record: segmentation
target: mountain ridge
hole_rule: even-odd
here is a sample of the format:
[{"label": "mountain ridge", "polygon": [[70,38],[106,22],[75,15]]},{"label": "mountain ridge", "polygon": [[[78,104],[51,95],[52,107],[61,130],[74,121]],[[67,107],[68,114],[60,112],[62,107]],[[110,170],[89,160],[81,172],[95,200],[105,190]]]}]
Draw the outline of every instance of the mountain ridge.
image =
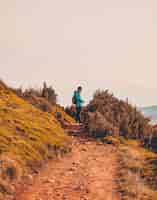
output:
[{"label": "mountain ridge", "polygon": [[157,123],[157,105],[151,105],[153,106],[149,106],[143,107],[140,109],[146,117],[150,117],[153,123]]}]

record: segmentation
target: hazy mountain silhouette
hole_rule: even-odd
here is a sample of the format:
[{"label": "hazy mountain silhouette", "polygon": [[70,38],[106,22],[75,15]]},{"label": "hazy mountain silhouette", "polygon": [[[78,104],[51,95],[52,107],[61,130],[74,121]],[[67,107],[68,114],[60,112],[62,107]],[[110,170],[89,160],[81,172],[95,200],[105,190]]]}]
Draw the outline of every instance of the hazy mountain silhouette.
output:
[{"label": "hazy mountain silhouette", "polygon": [[145,116],[150,117],[152,119],[153,123],[157,123],[157,105],[152,106],[146,107],[141,108],[141,109]]}]

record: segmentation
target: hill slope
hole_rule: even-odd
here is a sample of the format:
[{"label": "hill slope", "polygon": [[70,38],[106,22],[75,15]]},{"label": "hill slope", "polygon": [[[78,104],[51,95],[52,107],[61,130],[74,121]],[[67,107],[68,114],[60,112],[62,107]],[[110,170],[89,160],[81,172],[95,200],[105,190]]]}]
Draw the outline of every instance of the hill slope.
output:
[{"label": "hill slope", "polygon": [[57,152],[61,151],[63,152],[67,151],[70,140],[65,134],[58,121],[52,115],[43,112],[37,109],[26,102],[22,99],[18,97],[12,92],[2,83],[0,81],[0,146],[0,192],[10,193],[10,189],[7,189],[12,181],[19,182],[26,173],[30,169],[34,171],[38,167],[49,158],[55,156]]},{"label": "hill slope", "polygon": [[63,121],[66,123],[71,124],[75,123],[75,120],[66,113],[64,112],[64,108],[57,104],[57,98],[56,100],[57,95],[52,87],[47,87],[47,85],[45,82],[43,88],[39,89],[30,88],[23,91],[23,90],[19,88],[11,88],[12,91],[18,96],[34,106],[44,112],[47,112],[51,114],[57,118],[58,120],[58,117]]}]

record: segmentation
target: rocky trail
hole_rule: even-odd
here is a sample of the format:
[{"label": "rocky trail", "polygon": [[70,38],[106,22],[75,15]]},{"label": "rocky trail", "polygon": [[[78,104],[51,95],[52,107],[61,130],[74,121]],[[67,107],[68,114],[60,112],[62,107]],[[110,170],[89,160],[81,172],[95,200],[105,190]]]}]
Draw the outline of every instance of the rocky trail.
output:
[{"label": "rocky trail", "polygon": [[70,126],[67,131],[74,134],[70,137],[72,137],[72,152],[68,154],[61,158],[58,158],[49,162],[45,168],[41,170],[39,174],[35,177],[32,183],[21,188],[21,190],[17,192],[17,194],[14,200],[120,200],[120,197],[117,191],[116,184],[118,165],[118,157],[115,148],[111,145],[105,145],[100,142],[93,139],[89,139],[82,131],[81,133],[81,127],[77,126]]}]

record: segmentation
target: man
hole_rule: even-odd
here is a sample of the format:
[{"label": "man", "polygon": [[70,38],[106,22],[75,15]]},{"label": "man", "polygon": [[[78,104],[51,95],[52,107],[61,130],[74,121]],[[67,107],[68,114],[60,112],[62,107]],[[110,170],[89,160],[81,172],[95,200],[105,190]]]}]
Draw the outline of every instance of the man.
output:
[{"label": "man", "polygon": [[76,122],[77,122],[81,123],[81,119],[80,116],[82,108],[82,105],[84,102],[81,96],[82,88],[80,85],[74,93],[73,98],[73,104],[77,105],[76,106]]}]

